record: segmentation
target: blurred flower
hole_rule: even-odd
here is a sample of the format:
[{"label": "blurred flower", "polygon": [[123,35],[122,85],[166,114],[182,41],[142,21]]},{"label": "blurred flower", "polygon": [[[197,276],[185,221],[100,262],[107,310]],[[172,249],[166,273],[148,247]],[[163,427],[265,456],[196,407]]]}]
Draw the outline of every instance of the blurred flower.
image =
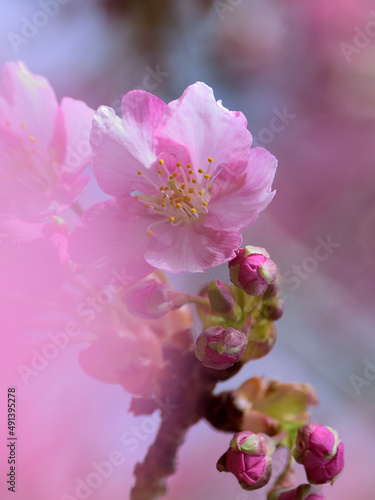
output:
[{"label": "blurred flower", "polygon": [[212,3],[218,17],[222,22],[217,26],[216,35],[216,57],[220,59],[220,66],[226,68],[226,73],[236,77],[240,76],[243,78],[247,74],[261,71],[273,64],[277,64],[277,59],[282,56],[282,50],[285,45],[285,21],[282,7],[279,2],[272,2],[272,0],[253,0],[249,2],[242,2],[220,1]]},{"label": "blurred flower", "polygon": [[0,297],[5,298],[9,297],[13,291],[23,292],[34,296],[50,298],[67,279],[72,270],[68,262],[67,245],[67,232],[65,222],[56,216],[51,223],[29,223],[7,214],[0,214],[0,272],[1,276]]},{"label": "blurred flower", "polygon": [[145,318],[159,318],[173,309],[172,293],[173,293],[168,284],[164,282],[159,282],[154,279],[147,279],[149,280],[142,281],[126,289],[124,293],[124,301],[130,313],[138,315]]},{"label": "blurred flower", "polygon": [[162,346],[160,340],[150,326],[143,324],[139,321],[125,324],[116,330],[112,326],[102,332],[90,346],[80,352],[79,357],[80,365],[87,374],[103,382],[114,384],[119,384],[132,394],[150,396],[157,391],[157,386],[155,375],[163,363]]},{"label": "blurred flower", "polygon": [[44,221],[48,216],[59,213],[73,203],[80,196],[90,177],[80,175],[91,159],[91,149],[87,138],[91,125],[93,111],[82,102],[64,97],[60,107],[52,88],[45,78],[31,74],[22,62],[6,64],[3,68],[0,85],[0,147],[2,158],[0,170],[1,184],[0,211],[12,214],[29,221]]},{"label": "blurred flower", "polygon": [[299,428],[296,443],[293,451],[293,455],[296,461],[304,466],[308,480],[313,484],[322,484],[335,481],[341,472],[344,466],[344,445],[335,429],[312,422],[310,422]]},{"label": "blurred flower", "polygon": [[92,278],[107,281],[113,268],[125,269],[128,281],[132,282],[149,274],[154,267],[173,272],[199,272],[232,259],[242,239],[239,231],[252,223],[272,199],[271,186],[277,163],[275,158],[263,148],[250,149],[252,138],[246,127],[246,121],[242,113],[229,111],[214,99],[212,89],[199,82],[187,88],[181,98],[168,104],[147,92],[133,91],[125,95],[122,101],[122,119],[116,117],[112,108],[100,107],[95,117],[91,138],[94,155],[93,169],[100,187],[114,198],[94,206],[85,213],[72,236],[70,249],[77,262],[87,263]]},{"label": "blurred flower", "polygon": [[226,453],[220,458],[217,464],[217,469],[221,472],[230,472],[235,475],[241,487],[247,490],[254,490],[262,487],[267,484],[271,476],[272,470],[272,460],[271,456],[275,449],[273,442],[268,436],[261,434],[254,434],[248,430],[244,432],[237,433],[230,442],[230,446]]},{"label": "blurred flower", "polygon": [[270,256],[266,250],[259,247],[247,246],[238,250],[236,257],[229,262],[230,279],[234,284],[243,290],[249,295],[256,296],[262,295],[272,283],[276,280],[277,274],[277,268],[275,264],[270,258]]},{"label": "blurred flower", "polygon": [[196,341],[196,345],[195,354],[205,367],[212,368],[219,370],[225,369],[230,367],[240,359],[247,345],[247,340],[245,335],[241,332],[232,328],[224,328],[220,326],[207,328],[199,335]]}]

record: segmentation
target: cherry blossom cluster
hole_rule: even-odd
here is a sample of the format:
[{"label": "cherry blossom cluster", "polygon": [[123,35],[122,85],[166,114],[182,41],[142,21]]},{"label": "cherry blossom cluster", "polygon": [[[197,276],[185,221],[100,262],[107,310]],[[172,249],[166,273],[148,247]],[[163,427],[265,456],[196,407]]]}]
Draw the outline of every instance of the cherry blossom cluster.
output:
[{"label": "cherry blossom cluster", "polygon": [[[156,401],[172,398],[178,408],[162,426],[143,463],[136,466],[131,500],[159,498],[165,491],[165,477],[173,473],[172,462],[187,430],[203,417],[219,430],[234,433],[229,447],[217,464],[217,470],[233,473],[242,488],[255,491],[271,481],[273,456],[280,446],[289,450],[289,459],[268,494],[269,500],[317,500],[325,497],[313,486],[335,481],[344,466],[344,446],[336,430],[310,421],[309,406],[318,404],[315,390],[307,384],[283,383],[263,377],[251,377],[237,389],[213,394],[216,384],[235,375],[244,365],[269,353],[276,341],[275,323],[284,312],[278,268],[265,248],[242,244],[241,231],[253,223],[275,196],[271,188],[277,165],[275,157],[262,147],[251,148],[252,138],[243,113],[226,109],[208,86],[200,82],[188,87],[180,98],[167,104],[154,95],[137,89],[123,96],[120,118],[111,108],[102,106],[95,112],[83,102],[64,97],[60,105],[47,79],[31,74],[23,63],[8,63],[3,68],[0,85],[0,139],[2,147],[0,213],[1,299],[6,311],[0,322],[19,344],[44,345],[46,328],[66,328],[82,346],[78,359],[83,371],[101,382],[120,385],[133,396],[130,410],[136,415],[151,413],[157,408]],[[174,290],[167,273],[198,273],[227,262],[228,284],[214,279],[195,294]],[[108,198],[82,210],[79,199],[91,177]],[[296,485],[294,470],[296,462],[305,468],[308,484]],[[62,218],[70,207],[80,217],[77,223]],[[193,306],[202,325],[193,331]],[[23,370],[21,377],[32,376]]]}]

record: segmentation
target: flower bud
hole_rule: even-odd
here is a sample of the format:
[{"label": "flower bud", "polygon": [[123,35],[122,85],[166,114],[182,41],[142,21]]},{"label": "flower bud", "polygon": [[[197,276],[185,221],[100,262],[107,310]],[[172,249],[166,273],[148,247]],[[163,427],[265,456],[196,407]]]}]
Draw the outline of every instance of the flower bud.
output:
[{"label": "flower bud", "polygon": [[275,450],[275,446],[272,440],[267,436],[263,434],[255,434],[250,431],[244,431],[236,434],[231,441],[230,446],[226,453],[221,457],[217,463],[217,469],[221,472],[231,472],[237,479],[243,489],[250,490],[254,490],[262,487],[267,484],[271,476],[272,470],[272,460],[271,456]]},{"label": "flower bud", "polygon": [[229,290],[223,283],[218,280],[213,280],[208,286],[208,297],[213,310],[225,316],[232,316],[234,311],[234,301],[232,296]]},{"label": "flower bud", "polygon": [[268,500],[325,500],[324,496],[319,493],[316,489],[312,487],[308,484],[299,485],[297,488],[286,488],[274,491],[268,495]]},{"label": "flower bud", "polygon": [[267,288],[276,280],[278,274],[276,265],[270,258],[270,256],[266,250],[260,247],[247,246],[238,251],[237,255],[233,260],[229,262],[229,266],[230,278],[233,284],[245,291],[246,294],[253,296],[259,296],[266,292]]},{"label": "flower bud", "polygon": [[271,321],[265,320],[253,326],[247,336],[248,342],[247,347],[243,356],[243,361],[247,361],[251,360],[258,359],[267,355],[272,349],[276,341],[277,337],[277,331],[275,326]]},{"label": "flower bud", "polygon": [[313,422],[309,422],[299,428],[295,446],[293,450],[293,455],[296,461],[304,466],[308,480],[311,484],[322,484],[335,481],[343,469],[344,463],[344,444],[341,440],[336,430]]},{"label": "flower bud", "polygon": [[266,318],[272,321],[276,321],[280,319],[283,315],[285,307],[285,304],[283,300],[277,300],[276,302],[265,305],[262,309],[262,315]]},{"label": "flower bud", "polygon": [[169,287],[167,283],[158,281],[154,279],[151,279],[142,281],[126,289],[123,296],[124,301],[130,313],[149,319],[159,318],[173,309],[172,291]]},{"label": "flower bud", "polygon": [[230,327],[225,329],[219,326],[206,328],[197,338],[196,343],[195,354],[205,367],[222,370],[230,367],[240,359],[247,345],[247,338],[243,333]]}]

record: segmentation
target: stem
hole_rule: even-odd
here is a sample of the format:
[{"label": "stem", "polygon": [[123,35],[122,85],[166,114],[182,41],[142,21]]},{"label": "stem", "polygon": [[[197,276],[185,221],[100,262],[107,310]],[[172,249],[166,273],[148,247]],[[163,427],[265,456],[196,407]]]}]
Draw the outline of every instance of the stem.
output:
[{"label": "stem", "polygon": [[188,303],[192,303],[199,304],[210,307],[210,303],[208,299],[204,297],[196,295],[192,295],[187,293],[175,291],[174,293],[173,291],[173,298],[174,308],[178,308]]},{"label": "stem", "polygon": [[164,418],[154,442],[150,447],[144,461],[136,465],[134,473],[136,480],[134,487],[131,491],[130,500],[154,500],[166,494],[166,478],[174,473],[176,468],[176,456],[179,448],[182,444],[189,428],[197,423],[205,414],[207,410],[207,404],[218,379],[215,375],[215,371],[204,368],[196,359],[194,353],[190,352],[184,355],[180,354],[173,362],[172,371],[176,370],[177,375],[176,379],[166,383],[162,399],[174,402],[178,401],[179,405],[175,410],[169,411],[169,415]]}]

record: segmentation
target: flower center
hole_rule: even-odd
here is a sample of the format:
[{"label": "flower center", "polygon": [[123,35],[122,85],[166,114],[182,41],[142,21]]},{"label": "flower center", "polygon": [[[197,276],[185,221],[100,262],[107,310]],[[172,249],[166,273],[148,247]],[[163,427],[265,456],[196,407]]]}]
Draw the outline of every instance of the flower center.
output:
[{"label": "flower center", "polygon": [[208,157],[208,166],[206,170],[199,168],[195,173],[190,163],[183,168],[181,162],[176,162],[176,171],[170,172],[162,159],[159,160],[160,167],[157,172],[158,173],[159,185],[152,180],[146,177],[142,171],[138,171],[138,175],[143,176],[154,187],[157,194],[153,195],[139,194],[135,195],[135,199],[142,203],[147,211],[156,215],[162,216],[162,219],[150,225],[147,230],[147,235],[152,237],[152,232],[151,227],[163,223],[169,223],[175,226],[182,224],[201,222],[208,212],[208,206],[211,196],[211,187],[213,179],[211,179],[210,170],[213,159]]}]

